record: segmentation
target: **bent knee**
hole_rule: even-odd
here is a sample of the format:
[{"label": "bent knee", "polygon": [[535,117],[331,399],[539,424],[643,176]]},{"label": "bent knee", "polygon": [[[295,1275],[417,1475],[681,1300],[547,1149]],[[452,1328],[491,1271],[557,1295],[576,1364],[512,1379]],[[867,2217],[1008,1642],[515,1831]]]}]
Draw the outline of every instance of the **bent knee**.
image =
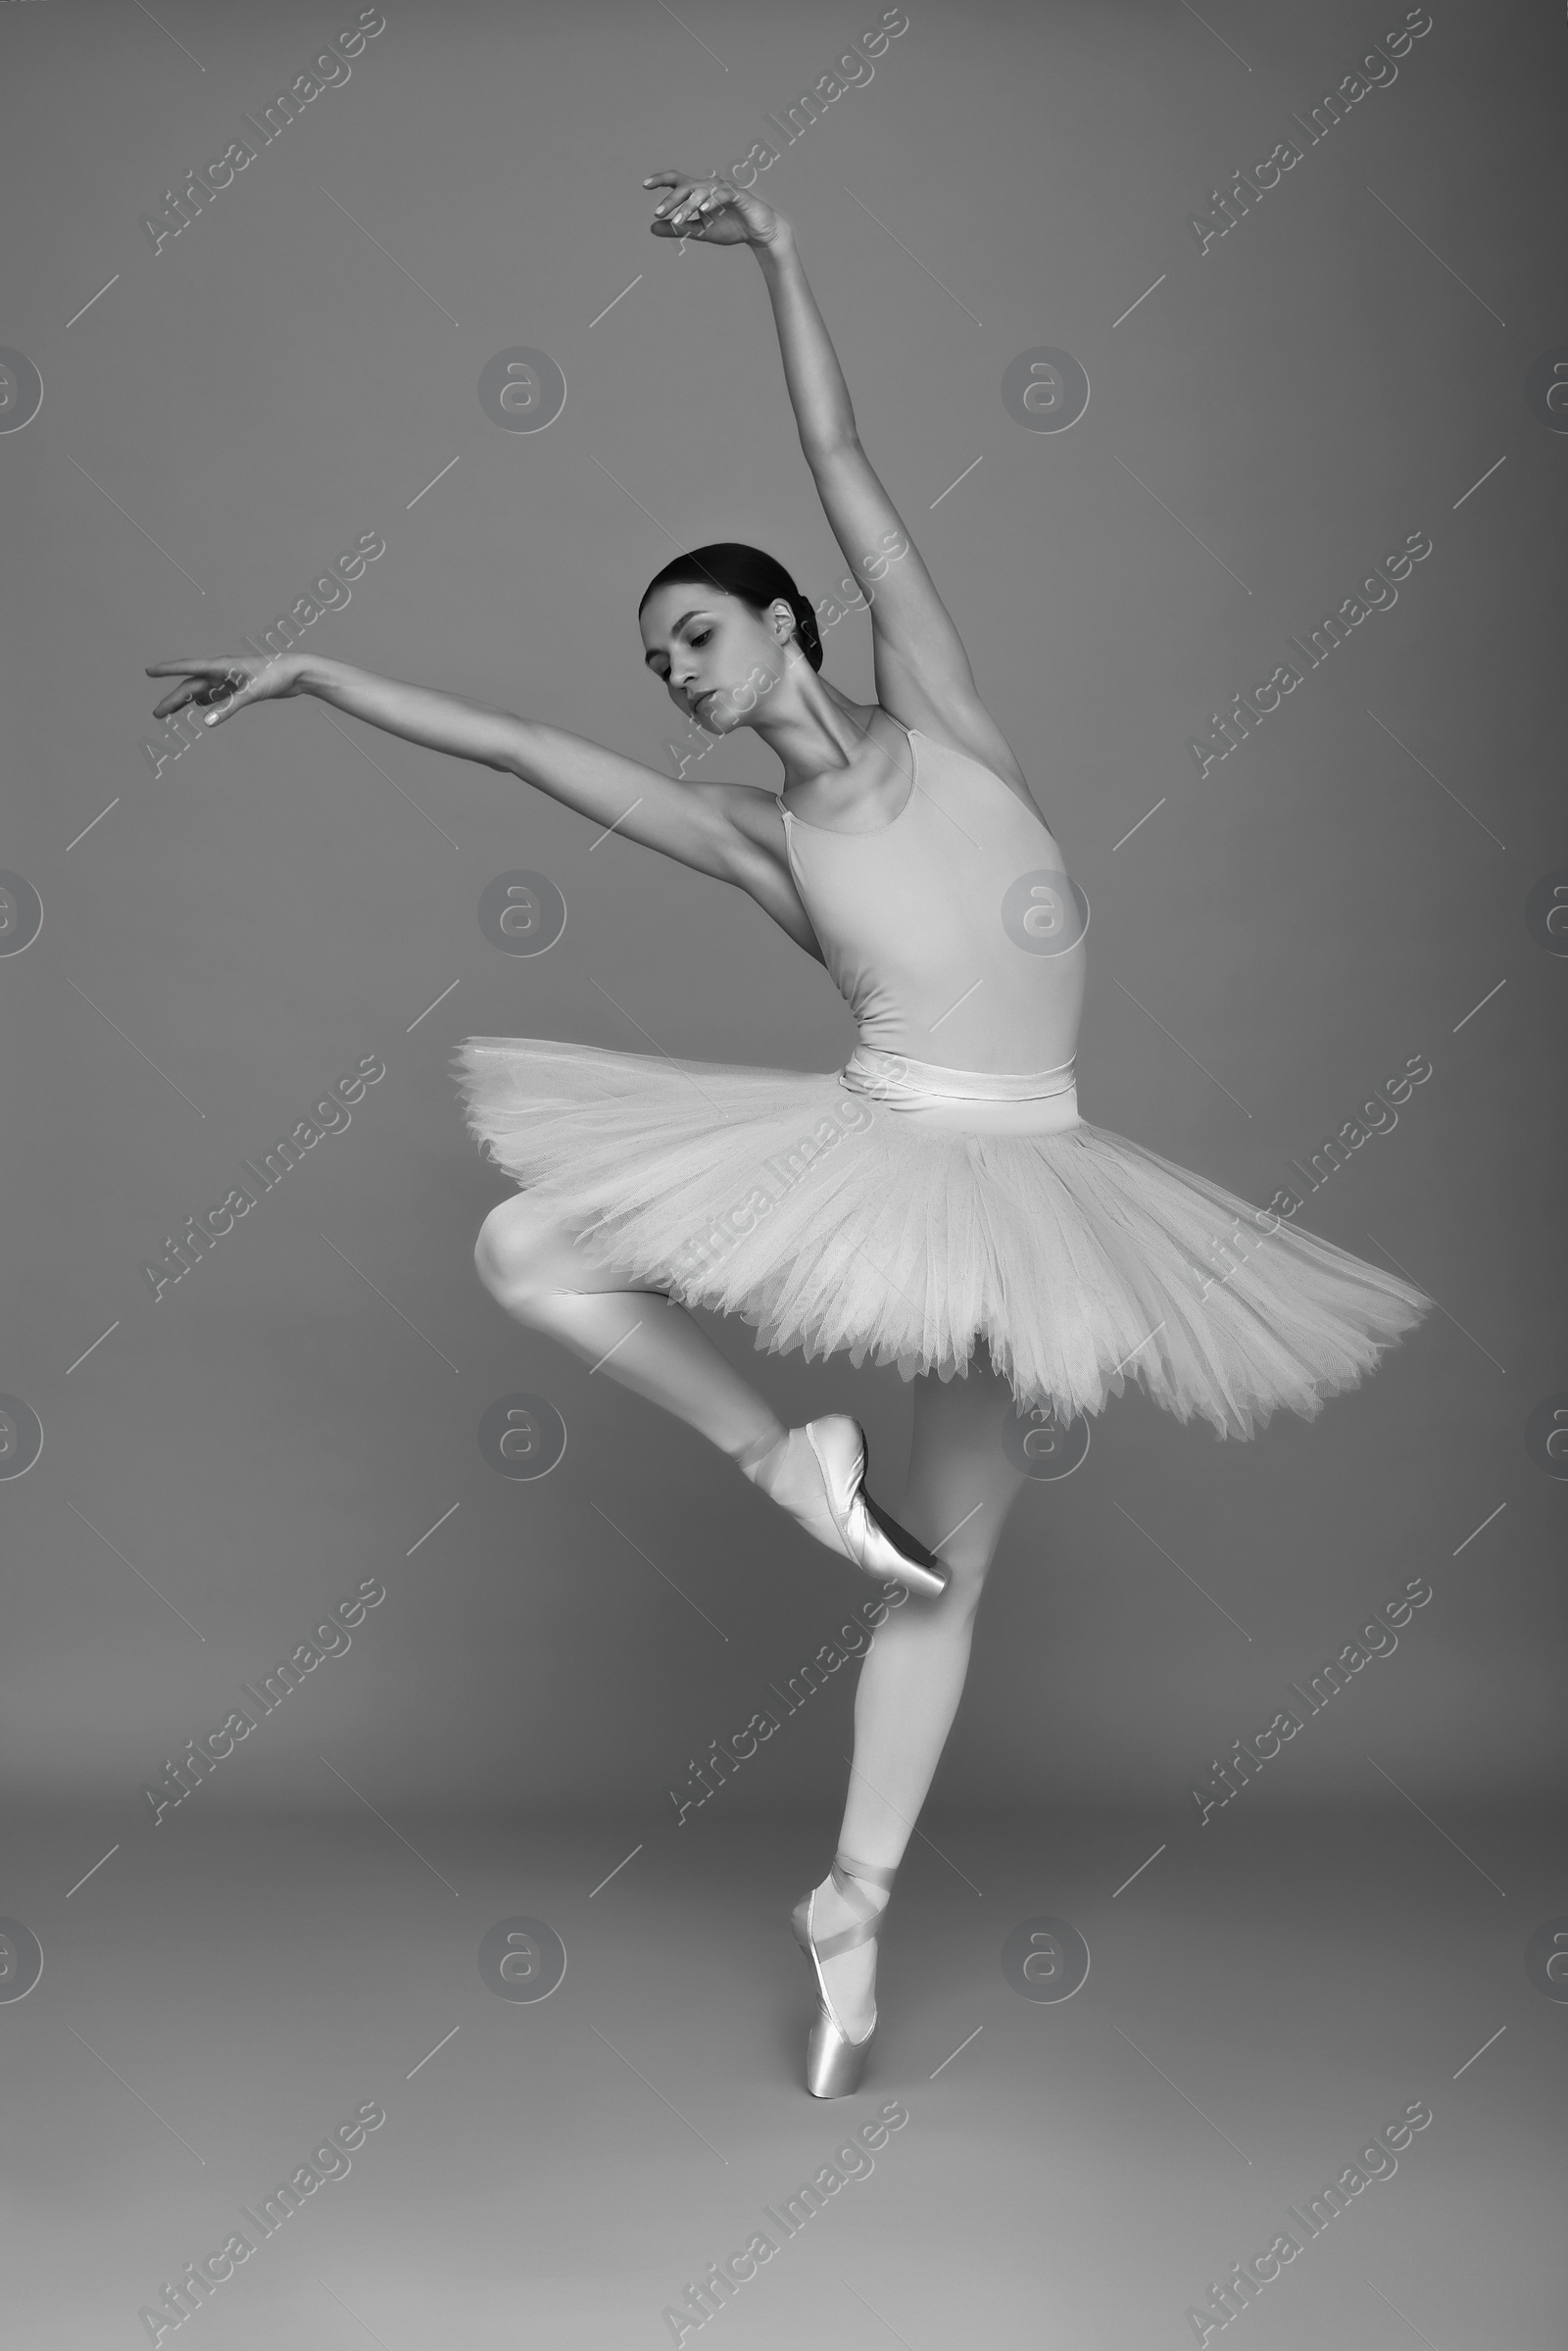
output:
[{"label": "bent knee", "polygon": [[571,1239],[523,1193],[498,1203],[484,1218],[475,1241],[474,1259],[480,1281],[493,1296],[514,1299],[534,1291],[558,1287],[562,1263],[569,1261]]}]

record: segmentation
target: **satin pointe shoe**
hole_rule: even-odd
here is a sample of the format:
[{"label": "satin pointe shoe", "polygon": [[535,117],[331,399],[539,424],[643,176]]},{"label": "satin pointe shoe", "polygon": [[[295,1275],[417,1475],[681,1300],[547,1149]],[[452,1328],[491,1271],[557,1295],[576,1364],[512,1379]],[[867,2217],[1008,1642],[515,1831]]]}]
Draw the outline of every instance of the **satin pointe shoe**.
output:
[{"label": "satin pointe shoe", "polygon": [[854,1906],[862,1906],[859,1917],[845,1929],[818,1941],[812,1932],[816,1888],[803,1898],[792,1915],[792,1929],[812,1969],[818,1992],[818,2012],[808,2035],[806,2080],[808,2092],[818,2099],[851,2095],[858,2086],[876,2025],[875,2008],[870,2026],[859,2039],[852,2039],[835,2011],[822,1973],[821,1961],[877,1939],[885,1905],[873,1905],[856,1885],[857,1878],[891,1890],[897,1872],[858,1861],[842,1852],[836,1853],[830,1874],[836,1889]]},{"label": "satin pointe shoe", "polygon": [[884,1511],[863,1492],[869,1454],[863,1431],[851,1416],[835,1413],[790,1431],[760,1461],[746,1466],[744,1471],[817,1540],[880,1582],[896,1581],[922,1597],[938,1597],[948,1587],[951,1572],[918,1540]]}]

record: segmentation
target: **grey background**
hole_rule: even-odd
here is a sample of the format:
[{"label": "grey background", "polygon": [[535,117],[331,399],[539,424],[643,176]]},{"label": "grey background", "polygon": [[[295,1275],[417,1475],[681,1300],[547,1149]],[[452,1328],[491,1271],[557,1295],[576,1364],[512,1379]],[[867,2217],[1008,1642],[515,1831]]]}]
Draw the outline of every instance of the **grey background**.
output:
[{"label": "grey background", "polygon": [[[134,1929],[151,1999],[213,1980],[216,1912],[199,1886],[242,1900],[249,1860],[282,1836],[432,1847],[579,1823],[584,1892],[631,1845],[689,1920],[779,1835],[818,1869],[845,1772],[850,1675],[742,1771],[713,1804],[709,1876],[665,1792],[862,1598],[858,1581],[798,1539],[697,1437],[517,1328],[480,1291],[472,1236],[506,1190],[459,1113],[450,1055],[468,1033],[550,1037],[799,1068],[837,1066],[854,1041],[828,979],[745,900],[595,828],[521,785],[286,703],[243,715],[156,777],[139,749],[156,694],[143,665],[254,638],[362,531],[386,537],[309,643],[576,730],[666,768],[674,712],[641,668],[636,605],[679,547],[746,539],[775,553],[818,599],[845,568],[816,506],[789,415],[764,290],[751,258],[654,241],[640,179],[738,159],[878,11],[391,6],[345,86],[327,93],[158,254],[137,223],[356,12],[12,5],[0,170],[11,223],[1,342],[26,353],[45,400],[25,429],[0,438],[11,551],[5,864],[43,898],[43,928],[1,960],[11,1075],[4,1389],[26,1398],[45,1449],[6,1483],[5,1780],[25,1830],[1,1906],[40,1935],[46,1969],[18,2019],[37,2034],[74,1936],[103,2014],[140,2015],[96,1937]],[[1102,1857],[1102,1893],[1163,1840],[1184,1871],[1246,1813],[1321,1851],[1420,1855],[1424,1937],[1508,1881],[1500,1856],[1559,1779],[1562,1490],[1526,1455],[1531,1408],[1561,1388],[1560,1003],[1565,971],[1528,933],[1524,906],[1565,864],[1553,682],[1560,667],[1565,440],[1526,399],[1539,355],[1565,344],[1559,217],[1563,24],[1548,9],[1439,5],[1396,82],[1368,96],[1231,233],[1200,254],[1187,219],[1403,12],[1398,8],[914,7],[872,80],[843,97],[758,185],[795,223],[866,442],[1094,910],[1079,1099],[1088,1117],[1261,1201],[1407,1056],[1434,1075],[1306,1205],[1304,1222],[1403,1268],[1444,1309],[1315,1426],[1281,1419],[1244,1448],[1135,1396],[1102,1415],[1084,1465],[1023,1494],[980,1624],[930,1828],[951,1816],[1032,1850],[1070,1815]],[[388,1589],[335,1659],[156,1831],[138,1793],[187,1739],[215,1727],[252,1682],[368,1576]],[[1187,1795],[1409,1576],[1434,1597],[1225,1819],[1200,1832]],[[351,1124],[155,1304],[137,1276],[363,1053],[388,1065]],[[1186,740],[1408,534],[1434,552],[1232,759],[1200,778]],[[743,1326],[709,1322],[787,1418],[853,1409],[890,1494],[906,1445],[907,1396],[893,1372],[755,1355]],[[499,1396],[551,1398],[569,1430],[562,1464],[536,1485],[498,1478],[480,1457],[479,1415]],[[544,433],[502,432],[481,410],[479,370],[497,351],[535,345],[564,370],[565,407]],[[498,953],[476,914],[485,885],[518,866],[564,894],[563,940],[536,961]],[[1003,371],[1021,351],[1066,348],[1093,396],[1066,434],[1023,431],[1003,406]],[[1562,1898],[1542,1853],[1488,1914],[1484,1962],[1537,2019],[1518,1951]],[[1081,2299],[1082,2341],[1177,2339],[1178,2307],[1249,2222],[1173,2259],[1123,2332]],[[126,2318],[176,2241],[189,2257],[222,2232],[186,2217],[132,2235],[102,2306]],[[257,1966],[328,1935],[288,1864],[254,1862],[279,1938]],[[527,1870],[466,1890],[464,1982],[482,1928],[513,1912],[550,1914]],[[276,2149],[235,2173],[236,2197],[317,2128],[317,2068],[281,2105]],[[824,631],[827,675],[869,694],[863,615]],[[743,2240],[739,2222],[689,2227],[658,2275]],[[1266,2010],[1288,1943],[1282,1908],[1247,1966]],[[580,2340],[657,2340],[659,2292]],[[751,741],[698,770],[773,787]],[[1067,1907],[1050,1881],[1024,1886],[991,1942],[1028,1912]],[[1363,2127],[1353,2069],[1320,2162]],[[41,2284],[37,2341],[74,2341]]]}]

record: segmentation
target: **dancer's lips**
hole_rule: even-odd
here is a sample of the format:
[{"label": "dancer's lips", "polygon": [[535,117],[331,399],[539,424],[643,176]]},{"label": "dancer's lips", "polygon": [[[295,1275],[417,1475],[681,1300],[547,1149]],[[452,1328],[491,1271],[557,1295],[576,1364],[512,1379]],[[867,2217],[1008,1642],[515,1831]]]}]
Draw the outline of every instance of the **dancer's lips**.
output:
[{"label": "dancer's lips", "polygon": [[701,710],[703,704],[721,691],[717,689],[705,690],[690,707],[694,715]]}]

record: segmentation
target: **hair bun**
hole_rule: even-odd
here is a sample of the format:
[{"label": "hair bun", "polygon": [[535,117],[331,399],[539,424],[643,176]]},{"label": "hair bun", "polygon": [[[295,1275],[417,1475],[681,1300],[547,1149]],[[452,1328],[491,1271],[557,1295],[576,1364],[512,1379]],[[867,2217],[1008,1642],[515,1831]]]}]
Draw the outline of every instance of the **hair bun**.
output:
[{"label": "hair bun", "polygon": [[743,543],[719,542],[684,553],[665,565],[645,588],[639,612],[658,589],[675,583],[706,582],[751,605],[758,613],[765,612],[777,599],[789,603],[800,645],[813,670],[821,669],[823,651],[813,607],[801,595],[791,573],[770,555]]}]

